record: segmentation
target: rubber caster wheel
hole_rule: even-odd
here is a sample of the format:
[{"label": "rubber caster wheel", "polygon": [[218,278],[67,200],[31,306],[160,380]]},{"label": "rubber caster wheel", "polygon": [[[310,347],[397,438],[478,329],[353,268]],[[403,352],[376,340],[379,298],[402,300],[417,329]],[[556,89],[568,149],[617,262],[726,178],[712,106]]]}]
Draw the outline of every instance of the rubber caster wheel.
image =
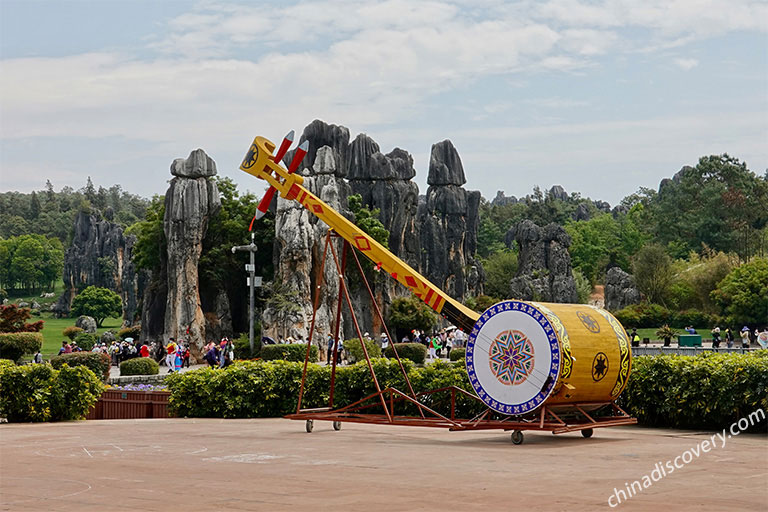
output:
[{"label": "rubber caster wheel", "polygon": [[585,429],[581,430],[581,435],[585,438],[591,438],[593,435],[593,429],[589,428],[590,429]]},{"label": "rubber caster wheel", "polygon": [[306,423],[305,427],[307,433],[311,433],[313,430],[313,420],[309,419],[305,421],[307,422]]},{"label": "rubber caster wheel", "polygon": [[519,430],[515,430],[511,435],[511,440],[513,444],[518,445],[522,444],[524,440],[524,437],[523,432]]},{"label": "rubber caster wheel", "polygon": [[340,421],[333,421],[333,429],[336,431],[340,431],[342,427],[342,425]]}]

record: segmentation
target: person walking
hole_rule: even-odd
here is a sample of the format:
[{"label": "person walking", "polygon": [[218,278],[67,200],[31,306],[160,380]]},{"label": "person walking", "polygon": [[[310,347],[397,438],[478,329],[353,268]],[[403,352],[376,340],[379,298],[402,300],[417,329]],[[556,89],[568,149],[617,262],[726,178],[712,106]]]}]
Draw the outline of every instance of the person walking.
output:
[{"label": "person walking", "polygon": [[209,365],[210,368],[216,368],[218,365],[218,354],[217,347],[212,341],[208,346],[209,348],[205,354],[204,358]]},{"label": "person walking", "polygon": [[389,344],[389,339],[386,334],[386,333],[382,332],[380,336],[380,341],[381,339],[380,346],[382,354],[382,356],[387,348],[388,348]]},{"label": "person walking", "polygon": [[631,346],[634,347],[639,347],[640,343],[640,338],[635,327],[634,327],[630,336],[631,340]]},{"label": "person walking", "polygon": [[727,345],[728,350],[729,349],[733,348],[734,342],[734,336],[732,331],[728,326],[725,331],[725,337]]},{"label": "person walking", "polygon": [[750,345],[750,331],[748,327],[744,326],[741,331],[742,347],[748,349]]},{"label": "person walking", "polygon": [[327,357],[326,364],[329,365],[330,363],[333,350],[334,340],[333,341],[333,337],[329,332],[327,339]]},{"label": "person walking", "polygon": [[432,336],[428,343],[428,357],[430,361],[432,361],[436,359],[436,351],[438,343],[437,336]]},{"label": "person walking", "polygon": [[711,332],[712,338],[712,345],[714,349],[720,348],[719,347],[721,339],[721,332],[719,326],[715,326],[712,330]]},{"label": "person walking", "polygon": [[168,367],[168,373],[173,373],[175,366],[175,355],[177,347],[174,337],[170,337],[168,345],[166,347],[166,358],[165,358],[167,369]]}]

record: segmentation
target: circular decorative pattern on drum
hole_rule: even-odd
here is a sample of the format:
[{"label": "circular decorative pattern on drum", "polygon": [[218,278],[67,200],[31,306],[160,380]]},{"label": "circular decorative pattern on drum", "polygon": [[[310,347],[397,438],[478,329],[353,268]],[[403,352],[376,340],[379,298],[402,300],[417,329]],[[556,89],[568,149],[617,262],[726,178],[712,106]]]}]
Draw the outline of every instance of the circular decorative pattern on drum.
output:
[{"label": "circular decorative pattern on drum", "polygon": [[581,321],[584,326],[592,333],[600,333],[600,328],[598,323],[593,317],[586,313],[580,311],[577,312],[577,316]]},{"label": "circular decorative pattern on drum", "polygon": [[489,362],[493,373],[502,384],[520,384],[526,380],[533,368],[534,362],[534,351],[533,344],[521,331],[509,330],[499,334],[491,345]]},{"label": "circular decorative pattern on drum", "polygon": [[592,377],[595,382],[598,382],[604,378],[607,373],[608,367],[609,367],[608,358],[605,353],[599,351],[593,359],[592,368]]},{"label": "circular decorative pattern on drum", "polygon": [[486,310],[477,321],[468,338],[466,352],[466,364],[470,382],[477,394],[490,408],[503,414],[520,415],[537,409],[553,391],[560,372],[560,348],[557,334],[547,317],[536,307],[528,303],[510,300],[501,302]]}]

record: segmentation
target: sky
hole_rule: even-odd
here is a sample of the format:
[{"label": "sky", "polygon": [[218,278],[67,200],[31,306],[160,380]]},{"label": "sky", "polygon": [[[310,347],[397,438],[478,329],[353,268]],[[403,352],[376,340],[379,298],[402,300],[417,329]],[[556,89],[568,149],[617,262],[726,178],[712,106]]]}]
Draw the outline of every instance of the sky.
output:
[{"label": "sky", "polygon": [[381,1],[341,0],[266,2],[156,0],[0,1],[0,191],[42,190],[49,179],[58,191],[64,186],[83,188],[89,175],[98,187],[120,183],[125,191],[148,197],[166,192],[171,162],[201,147],[216,161],[219,174],[233,178],[240,187],[260,194],[264,184],[237,168],[256,134],[277,142],[292,128],[299,134],[314,119],[349,127],[351,139],[363,132],[375,139],[385,154],[398,146],[412,153],[420,191],[425,194],[431,145],[449,138],[460,153],[469,188],[492,200],[498,190],[521,198],[537,185],[545,189],[559,183],[567,191],[615,204],[641,187],[657,188],[659,181],[706,155],[729,152],[761,176],[768,167],[768,1],[740,0],[550,0],[509,2],[490,0]]}]

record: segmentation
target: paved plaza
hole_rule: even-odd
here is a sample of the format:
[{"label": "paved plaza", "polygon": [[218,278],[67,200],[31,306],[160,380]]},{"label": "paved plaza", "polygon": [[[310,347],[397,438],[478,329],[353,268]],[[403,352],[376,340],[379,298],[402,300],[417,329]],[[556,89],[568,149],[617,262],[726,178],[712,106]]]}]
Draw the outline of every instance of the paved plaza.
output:
[{"label": "paved plaza", "polygon": [[[223,420],[182,418],[157,420],[110,420],[48,424],[0,424],[0,509],[23,511],[248,511],[506,511],[611,510],[607,500],[626,484],[650,474],[657,462],[664,464],[711,437],[713,433],[631,427],[597,429],[591,440],[576,433],[555,436],[544,432],[526,432],[524,445],[514,446],[504,431],[456,432],[430,428],[377,426],[345,423],[338,433],[326,422],[315,422],[314,432],[306,434],[304,422],[276,419]],[[766,510],[768,506],[768,436],[742,433],[698,457],[615,507],[627,510],[701,510],[724,511]]]}]

